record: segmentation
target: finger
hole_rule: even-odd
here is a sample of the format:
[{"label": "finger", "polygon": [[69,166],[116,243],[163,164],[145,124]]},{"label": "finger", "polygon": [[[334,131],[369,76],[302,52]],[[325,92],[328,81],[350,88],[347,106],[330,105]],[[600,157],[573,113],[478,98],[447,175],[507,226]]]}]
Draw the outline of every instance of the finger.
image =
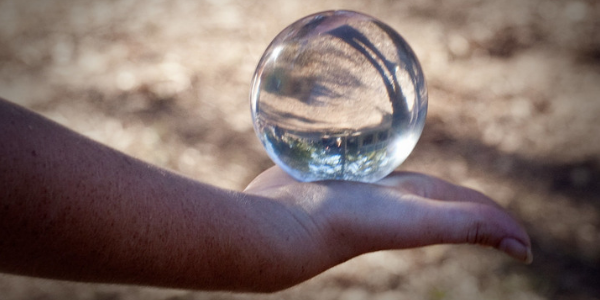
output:
[{"label": "finger", "polygon": [[296,183],[298,182],[285,172],[278,166],[273,166],[257,176],[254,180],[251,181],[244,191],[245,192],[255,193],[263,190],[283,186],[292,183]]},{"label": "finger", "polygon": [[453,201],[469,202],[493,205],[493,206],[500,207],[497,203],[485,195],[475,190],[453,184],[444,180],[431,176],[417,173],[407,172],[395,172],[375,184],[391,187],[402,190],[425,198],[438,200]]},{"label": "finger", "polygon": [[530,239],[524,229],[508,212],[496,206],[471,202],[453,202],[437,201],[416,197],[393,202],[388,200],[387,204],[375,206],[374,217],[365,224],[357,224],[356,229],[364,228],[366,236],[370,234],[381,239],[384,249],[417,247],[436,244],[454,244],[467,243],[494,247],[521,261],[528,263],[532,260]]},{"label": "finger", "polygon": [[476,203],[462,202],[438,202],[423,221],[432,226],[433,230],[425,235],[432,242],[479,244],[496,248],[518,260],[528,263],[532,262],[531,243],[529,237],[523,227],[506,211],[498,207]]},{"label": "finger", "polygon": [[[480,244],[495,247],[518,259],[530,263],[532,258],[530,239],[522,226],[506,211],[494,201],[480,192],[464,187],[455,185],[446,181],[428,175],[406,172],[396,172],[377,183],[378,184],[411,192],[416,195],[426,198],[421,200],[421,205],[432,200],[441,200],[448,202],[445,206],[441,201],[438,205],[434,205],[429,217],[424,219],[424,223],[435,224],[439,230],[438,234],[444,235],[444,230],[455,230],[452,235],[447,231],[445,237],[451,237],[451,243],[459,243],[463,242]],[[454,213],[449,213],[453,210],[446,210],[446,206],[454,208]],[[430,235],[431,241],[435,242],[435,237]],[[452,216],[456,214],[462,217]],[[462,201],[463,205],[459,205]]]}]

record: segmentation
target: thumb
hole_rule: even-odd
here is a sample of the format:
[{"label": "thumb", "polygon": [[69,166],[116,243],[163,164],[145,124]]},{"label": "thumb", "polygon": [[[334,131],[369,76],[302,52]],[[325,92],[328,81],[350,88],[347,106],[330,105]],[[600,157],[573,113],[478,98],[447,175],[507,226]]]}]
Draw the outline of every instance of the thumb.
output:
[{"label": "thumb", "polygon": [[[474,190],[452,184],[443,180],[423,174],[404,172],[395,172],[377,184],[405,191],[409,191],[419,199],[420,209],[427,212],[427,217],[423,221],[437,228],[439,235],[449,237],[448,241],[438,238],[441,242],[460,243],[471,243],[495,247],[520,260],[530,264],[532,259],[530,239],[522,226],[505,210],[490,198]],[[436,237],[430,237],[435,241]]]},{"label": "thumb", "polygon": [[368,218],[361,219],[353,218],[348,222],[344,222],[346,227],[362,241],[369,241],[360,245],[359,252],[366,252],[389,249],[403,249],[438,244],[457,244],[466,243],[493,247],[504,252],[514,258],[528,264],[532,261],[531,244],[527,233],[509,213],[500,207],[494,204],[466,201],[442,201],[428,199],[412,195],[399,198],[391,197],[383,201],[371,201],[371,206],[368,210]]},{"label": "thumb", "polygon": [[419,218],[412,224],[420,224],[414,229],[421,237],[414,239],[426,245],[445,243],[459,244],[464,243],[494,247],[516,259],[529,264],[532,259],[530,239],[525,231],[513,217],[506,211],[498,206],[471,202],[442,202],[422,199],[421,212],[415,215]]},{"label": "thumb", "polygon": [[494,247],[516,259],[526,263],[532,263],[531,243],[529,237],[521,225],[506,211],[498,206],[471,202],[436,202],[421,222],[429,224],[430,232],[424,234],[429,243],[466,243]]}]

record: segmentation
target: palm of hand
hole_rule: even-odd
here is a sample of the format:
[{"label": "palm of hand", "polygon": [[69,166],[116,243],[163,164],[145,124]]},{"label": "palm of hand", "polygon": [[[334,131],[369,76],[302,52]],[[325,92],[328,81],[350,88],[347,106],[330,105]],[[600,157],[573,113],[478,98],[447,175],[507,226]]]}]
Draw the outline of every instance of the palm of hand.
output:
[{"label": "palm of hand", "polygon": [[422,174],[397,172],[374,184],[333,181],[302,183],[293,179],[275,166],[260,175],[246,188],[245,193],[263,196],[282,204],[282,208],[291,215],[286,224],[279,224],[286,230],[286,239],[294,241],[284,250],[293,261],[292,268],[301,268],[302,279],[309,278],[341,262],[363,253],[388,249],[402,249],[444,243],[463,243],[478,244],[497,248],[517,259],[526,262],[531,262],[530,240],[523,228],[503,209],[493,201],[481,193]]}]

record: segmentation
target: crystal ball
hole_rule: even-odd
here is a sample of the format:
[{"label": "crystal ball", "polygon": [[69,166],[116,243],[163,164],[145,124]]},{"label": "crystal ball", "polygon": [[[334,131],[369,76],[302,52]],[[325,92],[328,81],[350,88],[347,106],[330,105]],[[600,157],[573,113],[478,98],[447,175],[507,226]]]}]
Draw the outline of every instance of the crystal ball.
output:
[{"label": "crystal ball", "polygon": [[253,77],[251,95],[251,110],[254,128],[271,159],[294,178],[300,181],[339,180],[374,182],[386,176],[401,164],[413,150],[422,132],[425,123],[427,108],[427,91],[422,69],[415,54],[406,41],[391,27],[372,17],[354,11],[327,11],[308,16],[293,23],[276,36],[263,55]]}]

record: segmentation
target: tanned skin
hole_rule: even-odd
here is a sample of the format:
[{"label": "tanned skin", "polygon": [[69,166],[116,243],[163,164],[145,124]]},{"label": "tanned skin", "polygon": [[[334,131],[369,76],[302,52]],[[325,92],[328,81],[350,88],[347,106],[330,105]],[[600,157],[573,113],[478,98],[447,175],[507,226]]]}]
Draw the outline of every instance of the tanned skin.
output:
[{"label": "tanned skin", "polygon": [[523,228],[503,209],[481,193],[422,174],[397,172],[374,184],[332,181],[299,183],[275,166],[261,174],[243,191],[224,190],[148,164],[100,144],[8,101],[0,99],[0,272],[65,280],[145,285],[186,289],[272,292],[295,285],[353,257],[372,251],[410,248],[443,243],[470,243],[494,247],[523,262],[531,262],[530,240]]}]

